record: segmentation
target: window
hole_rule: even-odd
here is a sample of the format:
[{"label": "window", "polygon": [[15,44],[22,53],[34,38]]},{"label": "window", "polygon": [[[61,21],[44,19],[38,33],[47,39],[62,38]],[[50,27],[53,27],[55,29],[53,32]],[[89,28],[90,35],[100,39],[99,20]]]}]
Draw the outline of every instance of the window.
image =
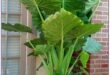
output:
[{"label": "window", "polygon": [[[27,39],[27,34],[25,33],[22,34],[17,32],[8,32],[4,30],[2,30],[2,75],[35,75],[35,64],[34,66],[35,60],[34,62],[35,58],[33,57],[28,57],[27,54],[31,51],[23,45],[24,41],[25,43]],[[29,18],[31,19],[31,15],[29,14],[25,8],[19,1],[20,0],[2,0],[2,13],[1,15],[2,19],[2,23],[9,23],[13,24],[18,23],[27,24],[31,24],[31,22],[28,22],[28,18]]]},{"label": "window", "polygon": [[[2,67],[3,65],[3,75],[19,75],[20,71],[19,73],[20,69],[19,71],[20,67],[19,69],[20,63],[20,33],[11,32],[7,32],[3,30],[2,31],[2,54],[3,60],[2,65],[3,63]],[[20,21],[20,8],[21,10],[19,0],[2,0],[2,23],[12,23],[10,24],[19,23]]]}]

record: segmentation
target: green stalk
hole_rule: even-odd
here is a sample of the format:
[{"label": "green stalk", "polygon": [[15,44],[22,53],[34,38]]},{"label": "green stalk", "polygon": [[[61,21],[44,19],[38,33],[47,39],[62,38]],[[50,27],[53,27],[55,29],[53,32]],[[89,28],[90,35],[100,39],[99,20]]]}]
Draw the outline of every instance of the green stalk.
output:
[{"label": "green stalk", "polygon": [[[45,61],[42,57],[43,56],[39,55],[40,58],[43,63],[44,66],[47,71],[48,72],[49,72],[48,69],[48,67]],[[30,40],[29,43],[32,47],[35,51],[36,49],[31,42]]]},{"label": "green stalk", "polygon": [[[76,39],[74,43],[73,48],[74,49],[70,49],[67,53],[65,57],[63,62],[68,62],[66,63],[65,74],[69,73],[68,72],[69,64],[70,64],[72,55],[74,51],[76,45],[78,41],[79,37],[77,38]],[[71,71],[70,70],[70,72],[71,72]]]},{"label": "green stalk", "polygon": [[35,0],[33,0],[34,5],[35,5],[40,17],[42,21],[43,23],[44,21],[44,19],[38,6]]},{"label": "green stalk", "polygon": [[31,42],[30,40],[29,43],[32,47],[35,51],[35,48]]},{"label": "green stalk", "polygon": [[79,68],[86,74],[84,75],[89,75],[89,73],[82,67]]},{"label": "green stalk", "polygon": [[48,74],[49,74],[49,71],[48,66],[45,61],[41,55],[39,55],[40,58]]},{"label": "green stalk", "polygon": [[63,37],[64,39],[63,30],[63,25],[62,23],[61,34],[61,42],[60,55],[60,65],[63,59],[64,55],[63,42],[64,42]]},{"label": "green stalk", "polygon": [[96,7],[94,10],[94,11],[90,17],[88,21],[91,21],[92,17],[94,16],[97,9],[100,3],[100,0],[98,0]]},{"label": "green stalk", "polygon": [[63,0],[62,3],[62,7],[63,9],[65,5],[65,1]]},{"label": "green stalk", "polygon": [[80,53],[79,55],[75,61],[70,68],[67,75],[71,75],[70,74],[76,63],[77,63],[80,56]]}]

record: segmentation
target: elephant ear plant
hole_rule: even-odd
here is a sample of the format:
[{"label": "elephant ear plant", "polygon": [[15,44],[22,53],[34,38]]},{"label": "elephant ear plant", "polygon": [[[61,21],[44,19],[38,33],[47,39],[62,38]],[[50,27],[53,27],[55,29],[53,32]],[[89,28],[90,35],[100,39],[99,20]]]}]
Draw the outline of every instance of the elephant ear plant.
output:
[{"label": "elephant ear plant", "polygon": [[[89,55],[92,53],[94,53],[99,52],[101,48],[101,44],[99,43],[94,39],[90,37],[91,35],[99,31],[103,25],[104,24],[95,24],[91,23],[91,20],[97,7],[99,4],[99,0],[21,0],[21,1],[26,7],[29,10],[32,15],[33,26],[37,30],[33,32],[32,29],[24,25],[18,23],[14,25],[8,24],[3,23],[2,26],[3,29],[8,31],[23,32],[28,32],[33,34],[37,36],[36,34],[38,34],[35,32],[40,32],[40,37],[29,41],[24,44],[33,50],[32,51],[29,55],[30,56],[31,55],[40,57],[44,66],[46,71],[47,71],[48,75],[81,75],[85,74],[88,75],[88,72],[86,71],[87,63],[89,59]],[[78,68],[79,69],[76,73],[74,70]],[[93,13],[93,9],[94,7],[94,11]]]}]

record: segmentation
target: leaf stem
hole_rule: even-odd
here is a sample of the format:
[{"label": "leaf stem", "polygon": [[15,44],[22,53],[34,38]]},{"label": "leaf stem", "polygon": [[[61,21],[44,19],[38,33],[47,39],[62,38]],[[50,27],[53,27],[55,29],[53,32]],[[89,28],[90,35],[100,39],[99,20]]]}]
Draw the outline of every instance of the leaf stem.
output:
[{"label": "leaf stem", "polygon": [[31,45],[34,50],[35,50],[35,48],[33,44],[32,44],[30,40],[29,41],[30,46]]},{"label": "leaf stem", "polygon": [[[66,73],[69,73],[69,72],[67,72],[68,71],[68,69],[71,59],[73,52],[78,41],[79,37],[76,38],[75,42],[74,42],[73,49],[72,50],[69,50],[69,52],[67,53],[66,57],[68,57],[68,58],[65,59],[68,59],[69,58],[68,64],[66,68]],[[68,57],[68,55],[71,55]],[[70,72],[71,72],[71,71]]]},{"label": "leaf stem", "polygon": [[70,68],[68,74],[69,75],[72,70],[77,62],[80,56],[80,54],[79,54],[75,61]]},{"label": "leaf stem", "polygon": [[63,37],[64,39],[63,30],[63,25],[62,23],[61,34],[61,45],[60,58],[60,64],[62,62],[64,54],[63,43],[64,42]]},{"label": "leaf stem", "polygon": [[63,0],[62,3],[62,7],[63,9],[65,5],[65,1]]},{"label": "leaf stem", "polygon": [[33,0],[33,2],[35,5],[40,17],[42,21],[43,23],[44,21],[44,19],[38,6],[35,0]]},{"label": "leaf stem", "polygon": [[94,10],[94,11],[90,17],[88,21],[91,21],[92,17],[94,16],[97,9],[100,3],[100,0],[98,0],[96,7]]},{"label": "leaf stem", "polygon": [[39,55],[40,58],[47,72],[48,74],[49,72],[48,66],[45,61],[41,55]]}]

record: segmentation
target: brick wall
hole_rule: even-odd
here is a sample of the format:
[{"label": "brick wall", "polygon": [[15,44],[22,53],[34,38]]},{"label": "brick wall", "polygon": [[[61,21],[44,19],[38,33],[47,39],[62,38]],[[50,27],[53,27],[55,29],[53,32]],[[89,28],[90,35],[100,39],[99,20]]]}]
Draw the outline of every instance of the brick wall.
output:
[{"label": "brick wall", "polygon": [[108,27],[109,29],[108,22],[108,1],[110,0],[101,0],[100,6],[99,6],[93,19],[93,22],[96,23],[100,23],[100,22],[104,23],[104,25],[103,29],[99,32],[96,34],[92,36],[98,40],[96,41],[99,41],[103,46],[102,51],[99,53],[91,55],[90,60],[90,75],[109,75],[109,71],[108,67],[109,68],[108,58],[109,60],[108,52],[109,54],[108,49],[109,51],[108,44],[108,31],[109,33]]}]

